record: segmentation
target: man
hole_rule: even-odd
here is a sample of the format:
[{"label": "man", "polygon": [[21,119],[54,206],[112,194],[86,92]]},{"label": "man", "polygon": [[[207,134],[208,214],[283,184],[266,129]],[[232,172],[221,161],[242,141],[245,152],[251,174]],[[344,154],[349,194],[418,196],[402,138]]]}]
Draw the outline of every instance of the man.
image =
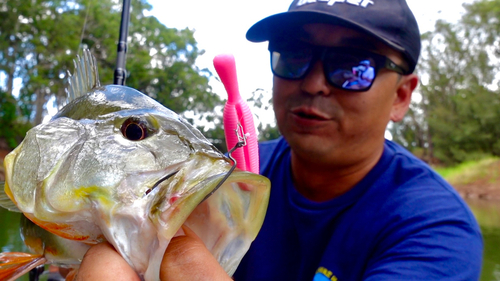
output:
[{"label": "man", "polygon": [[345,78],[350,78],[344,80],[346,81],[342,84],[342,88],[347,89],[366,89],[372,82],[375,76],[375,72],[374,68],[370,66],[370,60],[363,60],[356,66],[352,68],[352,73],[345,73],[348,74]]},{"label": "man", "polygon": [[[278,126],[284,138],[260,144],[261,173],[270,178],[272,185],[269,207],[262,229],[234,275],[235,280],[476,280],[480,274],[483,244],[479,228],[470,210],[454,190],[425,164],[396,144],[383,139],[388,121],[400,121],[408,110],[412,94],[418,83],[418,77],[413,73],[420,53],[419,31],[414,17],[404,0],[295,0],[287,12],[271,16],[255,24],[247,33],[247,38],[254,42],[268,41],[274,78],[273,103]],[[187,235],[173,239],[164,257],[161,280],[229,280],[195,235],[187,231]],[[345,88],[346,74],[367,59],[374,71],[372,81],[356,88]],[[104,255],[116,255],[108,245],[101,245],[90,250],[82,265],[81,276],[98,272],[98,265],[92,258]]]}]

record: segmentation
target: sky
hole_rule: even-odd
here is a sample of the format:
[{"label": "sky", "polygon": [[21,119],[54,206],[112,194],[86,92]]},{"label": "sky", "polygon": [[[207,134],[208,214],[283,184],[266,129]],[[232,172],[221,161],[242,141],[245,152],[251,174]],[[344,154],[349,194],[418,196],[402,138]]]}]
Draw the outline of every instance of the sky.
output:
[{"label": "sky", "polygon": [[[214,76],[217,76],[213,63],[213,58],[220,54],[231,54],[235,57],[240,94],[244,100],[251,97],[251,93],[257,89],[263,89],[270,95],[265,98],[270,98],[272,86],[272,77],[269,60],[269,54],[267,50],[267,43],[253,43],[246,40],[245,35],[248,29],[256,22],[270,15],[286,11],[292,0],[256,0],[248,1],[226,0],[149,0],[153,7],[151,14],[168,27],[182,29],[187,27],[195,30],[194,35],[200,49],[206,50],[204,54],[198,58],[196,65],[201,68],[208,68]],[[436,20],[443,19],[449,22],[457,21],[464,11],[461,3],[469,3],[473,0],[407,0],[408,5],[413,12],[419,25],[421,33],[433,30]],[[227,95],[221,82],[214,78],[209,82],[214,91],[226,99]]]}]

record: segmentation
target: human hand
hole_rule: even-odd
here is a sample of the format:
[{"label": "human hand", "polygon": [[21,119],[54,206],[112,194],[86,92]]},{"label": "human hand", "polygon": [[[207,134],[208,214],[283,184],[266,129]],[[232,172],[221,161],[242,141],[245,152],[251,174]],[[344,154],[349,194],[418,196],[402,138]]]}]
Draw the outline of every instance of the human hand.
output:
[{"label": "human hand", "polygon": [[232,280],[205,246],[201,239],[188,227],[182,226],[185,236],[178,236],[172,239],[164,255],[161,266],[160,275],[160,279],[163,281],[186,280]]},{"label": "human hand", "polygon": [[[164,281],[179,280],[232,280],[205,246],[199,237],[191,230],[187,227],[182,226],[185,236],[177,236],[172,239],[164,255],[161,266],[160,273],[160,280]],[[76,277],[76,281],[81,281],[90,280],[94,281],[107,280],[118,280],[139,281],[140,279],[136,272],[128,264],[114,249],[110,244],[106,242],[91,247],[86,254],[79,269]]]},{"label": "human hand", "polygon": [[140,281],[139,276],[111,245],[107,242],[105,242],[91,247],[87,252],[84,257],[76,275],[76,281],[80,281],[91,280],[96,281],[113,280]]}]

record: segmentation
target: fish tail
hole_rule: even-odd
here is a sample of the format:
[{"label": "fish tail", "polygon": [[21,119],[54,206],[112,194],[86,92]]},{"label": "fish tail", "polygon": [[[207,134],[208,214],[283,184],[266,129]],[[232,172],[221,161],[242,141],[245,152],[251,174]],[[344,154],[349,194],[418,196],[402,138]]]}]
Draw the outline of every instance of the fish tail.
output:
[{"label": "fish tail", "polygon": [[35,255],[26,253],[16,252],[8,252],[4,253],[0,253],[0,280],[15,280],[37,266],[42,265],[46,263],[46,258],[41,255]]}]

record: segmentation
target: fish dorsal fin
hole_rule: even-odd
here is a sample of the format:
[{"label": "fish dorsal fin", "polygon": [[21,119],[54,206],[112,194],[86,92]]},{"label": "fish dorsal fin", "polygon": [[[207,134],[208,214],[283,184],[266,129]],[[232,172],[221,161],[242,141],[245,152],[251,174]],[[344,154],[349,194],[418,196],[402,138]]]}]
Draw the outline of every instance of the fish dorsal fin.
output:
[{"label": "fish dorsal fin", "polygon": [[0,182],[0,207],[4,208],[10,211],[17,212],[21,212],[15,204],[8,196],[5,191],[5,182]]},{"label": "fish dorsal fin", "polygon": [[84,49],[81,57],[77,55],[77,59],[73,60],[75,68],[73,75],[68,71],[68,85],[66,89],[68,96],[68,103],[88,93],[92,90],[97,88],[101,86],[100,84],[98,72],[96,59],[91,53],[89,49]]}]

